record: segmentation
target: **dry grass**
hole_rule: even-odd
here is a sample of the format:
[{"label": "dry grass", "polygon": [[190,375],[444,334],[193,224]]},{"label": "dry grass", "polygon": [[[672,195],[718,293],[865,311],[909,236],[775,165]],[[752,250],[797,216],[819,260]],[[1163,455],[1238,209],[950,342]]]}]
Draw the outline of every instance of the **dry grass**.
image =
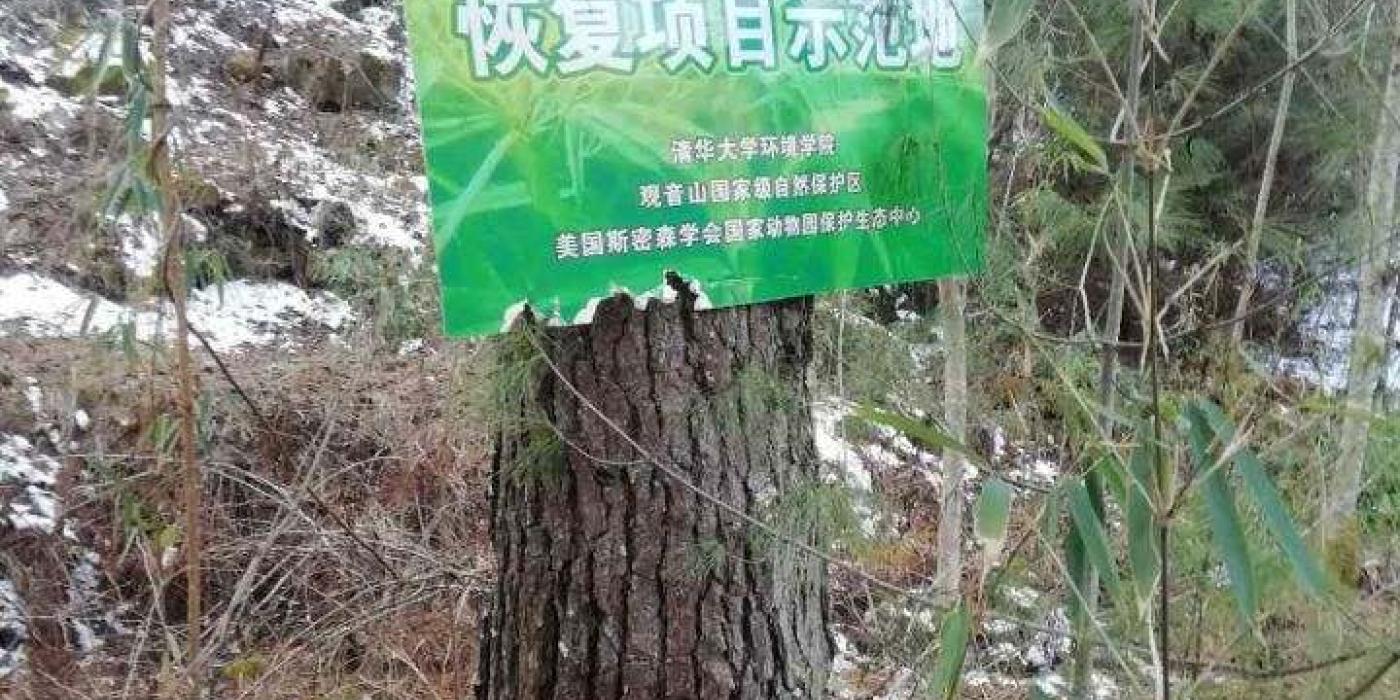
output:
[{"label": "dry grass", "polygon": [[[256,413],[210,364],[202,374],[201,418],[207,511],[204,558],[206,659],[200,659],[217,697],[461,697],[474,678],[475,630],[481,590],[490,576],[485,524],[485,444],[457,387],[473,383],[460,348],[402,358],[375,357],[326,344],[300,355],[260,350],[229,358],[231,372],[256,408]],[[78,343],[6,342],[0,349],[12,389],[33,376],[55,403],[85,408],[95,419],[90,432],[66,432],[77,443],[67,457],[76,474],[65,501],[78,528],[78,543],[47,536],[6,543],[5,569],[31,607],[31,671],[3,691],[22,697],[167,697],[183,688],[184,587],[174,471],[159,432],[171,409],[171,383],[160,357],[127,362],[109,348]],[[102,554],[103,605],[117,614],[126,633],[110,635],[104,648],[80,661],[67,653],[64,595],[76,551],[86,547]],[[27,434],[35,427],[26,401],[8,389],[0,403],[0,430]]]}]

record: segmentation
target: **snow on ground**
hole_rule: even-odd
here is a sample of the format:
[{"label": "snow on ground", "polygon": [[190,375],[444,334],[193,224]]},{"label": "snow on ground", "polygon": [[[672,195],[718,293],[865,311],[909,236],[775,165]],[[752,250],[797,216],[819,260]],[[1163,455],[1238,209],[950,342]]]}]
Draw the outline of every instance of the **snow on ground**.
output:
[{"label": "snow on ground", "polygon": [[[0,435],[0,497],[0,531],[49,535],[57,532],[61,506],[56,489],[61,464],[28,439],[18,435]],[[127,611],[122,607],[112,608],[102,597],[101,555],[82,542],[77,528],[71,520],[63,522],[60,551],[66,552],[67,568],[66,604],[63,618],[80,659],[105,645],[107,637],[128,633],[118,618]],[[0,680],[12,674],[24,666],[28,633],[26,605],[21,590],[10,580],[0,576]],[[36,421],[34,430],[41,432],[51,427],[44,391],[32,377],[25,377],[25,392]],[[85,411],[79,410],[72,416],[79,429],[85,430],[91,422]],[[52,446],[58,446],[61,441],[50,430],[49,439]]]},{"label": "snow on ground", "polygon": [[838,399],[830,399],[814,403],[812,410],[815,445],[819,459],[838,470],[832,476],[854,492],[854,510],[860,521],[862,531],[868,536],[876,533],[878,521],[877,513],[871,505],[873,489],[873,478],[866,459],[845,440],[842,428],[843,422],[853,409],[851,405]]},{"label": "snow on ground", "polygon": [[7,111],[11,117],[21,121],[36,121],[43,120],[57,131],[69,124],[81,107],[80,102],[44,85],[51,74],[56,74],[53,48],[23,45],[18,41],[0,37],[0,63],[7,63],[18,67],[28,79],[27,83],[21,78],[7,80],[0,76],[0,111]]},{"label": "snow on ground", "polygon": [[133,217],[129,214],[119,217],[115,223],[116,231],[120,241],[123,264],[138,278],[148,278],[154,275],[160,255],[160,239],[155,222],[149,217]]},{"label": "snow on ground", "polygon": [[27,638],[27,613],[20,597],[13,583],[5,578],[0,578],[0,679],[5,678],[23,665],[25,658],[25,642]]},{"label": "snow on ground", "polygon": [[1009,474],[1023,483],[1044,486],[1052,486],[1059,477],[1062,471],[1060,463],[1056,460],[1036,455],[1023,455],[1017,459],[1017,466],[1009,470]]},{"label": "snow on ground", "polygon": [[872,486],[872,476],[860,453],[845,440],[842,429],[842,422],[851,414],[851,405],[838,399],[829,399],[814,403],[812,411],[814,430],[814,441],[818,456],[822,461],[838,468],[847,486],[870,493]]},{"label": "snow on ground", "polygon": [[[1340,274],[1318,303],[1304,314],[1298,328],[1307,346],[1305,354],[1284,356],[1272,354],[1264,359],[1276,374],[1303,380],[1329,393],[1344,391],[1347,384],[1353,333],[1354,318],[1357,301],[1357,286],[1355,274],[1349,271]],[[1400,387],[1400,355],[1392,352],[1382,380],[1385,386],[1393,391]],[[1384,318],[1390,319],[1392,299],[1385,304]],[[1400,342],[1400,328],[1396,328],[1391,342]]]},{"label": "snow on ground", "polygon": [[57,504],[53,489],[58,476],[59,464],[48,456],[38,453],[27,439],[17,436],[4,436],[0,441],[0,485],[16,489],[18,493],[11,499],[4,516],[12,530],[37,530],[50,534],[57,525]]},{"label": "snow on ground", "polygon": [[[192,293],[188,309],[191,325],[208,339],[215,350],[229,350],[248,345],[288,344],[285,335],[289,330],[309,327],[337,332],[355,317],[348,304],[329,292],[309,292],[285,282],[256,282],[241,280],[197,290]],[[139,339],[168,337],[173,330],[173,316],[168,305],[133,307],[118,304],[89,293],[80,293],[55,280],[32,273],[20,273],[0,278],[0,336],[15,334],[54,339],[106,333],[128,325]]]},{"label": "snow on ground", "polygon": [[280,180],[297,188],[297,197],[276,200],[272,203],[287,214],[290,221],[311,236],[314,227],[315,207],[303,204],[301,199],[319,202],[339,202],[348,205],[354,214],[359,232],[354,242],[360,244],[375,244],[404,249],[416,254],[421,252],[426,234],[427,210],[425,194],[417,177],[407,180],[414,188],[413,200],[404,207],[385,209],[382,201],[366,193],[394,192],[397,176],[376,176],[346,166],[324,150],[308,142],[288,142],[280,145],[275,162]]},{"label": "snow on ground", "polygon": [[[349,205],[358,227],[352,243],[402,248],[420,259],[427,236],[426,182],[419,173],[417,112],[402,34],[398,10],[368,7],[353,18],[337,10],[331,0],[284,0],[272,3],[247,0],[248,12],[275,18],[273,38],[280,47],[305,45],[349,47],[400,69],[403,74],[394,109],[381,113],[369,109],[341,115],[339,128],[369,134],[387,152],[407,154],[391,167],[381,167],[352,149],[328,147],[324,134],[305,127],[317,118],[313,104],[289,87],[282,87],[252,106],[241,104],[221,89],[222,74],[191,75],[178,81],[177,102],[186,108],[175,113],[179,143],[175,155],[196,164],[201,175],[226,192],[237,192],[246,182],[248,172],[271,175],[279,191],[275,204],[286,213],[291,223],[313,238],[317,204],[337,202]],[[174,50],[192,55],[208,54],[222,60],[237,51],[254,48],[220,29],[209,11],[191,8],[178,12]],[[223,158],[232,152],[256,159],[235,168]]]},{"label": "snow on ground", "polygon": [[340,0],[281,0],[277,5],[275,16],[278,24],[284,31],[301,28],[310,27],[333,36],[353,39],[361,43],[362,49],[386,61],[396,61],[399,57],[399,45],[389,36],[399,21],[399,12],[374,6],[360,11],[360,20],[354,19],[335,9]]},{"label": "snow on ground", "polygon": [[53,124],[67,124],[79,110],[79,103],[66,97],[52,88],[0,82],[0,88],[4,97],[3,104],[12,116],[20,120],[30,121],[45,120]]}]

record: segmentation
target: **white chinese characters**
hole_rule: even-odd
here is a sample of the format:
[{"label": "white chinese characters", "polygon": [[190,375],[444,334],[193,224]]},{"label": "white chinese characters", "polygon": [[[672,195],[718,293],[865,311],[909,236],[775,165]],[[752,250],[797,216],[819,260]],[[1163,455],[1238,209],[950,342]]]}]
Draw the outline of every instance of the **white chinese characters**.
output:
[{"label": "white chinese characters", "polygon": [[[538,75],[576,76],[594,72],[630,74],[654,65],[668,73],[774,71],[789,65],[817,73],[844,65],[860,70],[898,70],[923,67],[954,69],[964,62],[964,44],[970,42],[974,23],[980,23],[980,10],[971,0],[454,0],[455,33],[467,42],[473,77],[480,79],[508,78],[523,70]],[[978,15],[964,18],[960,6]]]},{"label": "white chinese characters", "polygon": [[915,227],[924,219],[919,207],[899,206],[862,209],[827,210],[761,217],[735,218],[713,221],[619,228],[578,233],[568,232],[558,234],[555,239],[555,259],[562,261],[656,253],[678,250],[717,247],[768,240],[853,233],[879,233],[888,229]]},{"label": "white chinese characters", "polygon": [[764,201],[863,193],[864,189],[863,176],[859,171],[832,171],[785,175],[726,178],[716,178],[686,183],[648,183],[638,186],[638,205],[644,209],[657,209],[693,205],[740,203],[750,201]]}]

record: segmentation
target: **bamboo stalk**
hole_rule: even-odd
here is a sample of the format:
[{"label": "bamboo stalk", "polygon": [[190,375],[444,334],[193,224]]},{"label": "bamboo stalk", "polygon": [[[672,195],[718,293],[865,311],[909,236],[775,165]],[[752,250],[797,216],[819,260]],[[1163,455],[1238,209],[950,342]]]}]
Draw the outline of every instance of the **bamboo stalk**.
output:
[{"label": "bamboo stalk", "polygon": [[[1290,71],[1283,76],[1275,115],[1266,152],[1264,167],[1249,230],[1246,237],[1244,258],[1242,264],[1244,275],[1234,314],[1234,318],[1245,319],[1247,315],[1258,278],[1256,269],[1259,248],[1276,173],[1278,157],[1281,147],[1297,75],[1297,71]],[[1288,60],[1291,64],[1298,59],[1298,43],[1296,13],[1296,0],[1285,0],[1286,28],[1285,40]],[[1236,353],[1240,352],[1243,341],[1245,322],[1242,320],[1231,327],[1231,349]]]},{"label": "bamboo stalk", "polygon": [[186,610],[187,638],[187,670],[190,682],[190,697],[198,699],[202,695],[201,648],[202,624],[202,480],[198,462],[195,410],[196,378],[189,346],[190,332],[187,310],[187,288],[179,201],[173,186],[169,147],[171,105],[168,100],[167,81],[170,28],[170,0],[153,0],[150,6],[153,33],[152,102],[152,142],[149,166],[160,197],[159,222],[164,242],[163,278],[176,318],[177,399],[179,419],[180,453],[187,592]]}]

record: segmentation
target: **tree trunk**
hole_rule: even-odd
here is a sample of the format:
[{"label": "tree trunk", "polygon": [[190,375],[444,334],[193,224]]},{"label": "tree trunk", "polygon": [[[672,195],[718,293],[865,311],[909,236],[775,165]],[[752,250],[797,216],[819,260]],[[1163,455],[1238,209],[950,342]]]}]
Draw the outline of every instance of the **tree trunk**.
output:
[{"label": "tree trunk", "polygon": [[1382,104],[1378,106],[1378,121],[1356,250],[1359,258],[1358,295],[1338,459],[1327,488],[1321,526],[1332,561],[1342,569],[1355,568],[1355,510],[1360,491],[1375,394],[1386,353],[1386,276],[1392,247],[1397,179],[1400,162],[1400,71],[1400,16],[1392,9],[1385,21],[1392,22],[1389,69]]},{"label": "tree trunk", "polygon": [[736,516],[687,487],[681,480],[756,519],[818,476],[805,375],[811,352],[811,301],[806,299],[699,313],[688,290],[679,301],[638,310],[626,297],[601,302],[591,326],[551,330],[525,349],[543,346],[548,357],[517,401],[517,420],[500,431],[493,467],[491,523],[499,577],[483,632],[477,695],[482,698],[823,698],[831,655],[825,563],[766,542]]}]

